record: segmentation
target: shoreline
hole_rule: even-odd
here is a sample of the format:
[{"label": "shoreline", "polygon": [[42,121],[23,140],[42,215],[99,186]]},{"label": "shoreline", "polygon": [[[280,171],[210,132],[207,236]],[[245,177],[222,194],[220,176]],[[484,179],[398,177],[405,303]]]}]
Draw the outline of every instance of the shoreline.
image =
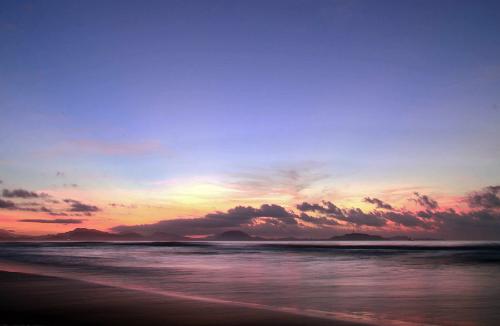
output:
[{"label": "shoreline", "polygon": [[344,326],[365,325],[365,323],[310,316],[291,312],[270,310],[222,303],[172,297],[143,291],[114,287],[58,277],[37,275],[18,272],[0,271],[0,324],[7,325],[15,324],[57,325],[162,325],[168,324],[181,325],[334,325]]}]

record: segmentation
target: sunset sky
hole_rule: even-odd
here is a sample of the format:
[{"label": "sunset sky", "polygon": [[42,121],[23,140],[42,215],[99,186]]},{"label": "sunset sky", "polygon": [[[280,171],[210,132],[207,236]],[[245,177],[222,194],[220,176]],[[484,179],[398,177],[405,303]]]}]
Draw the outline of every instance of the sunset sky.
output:
[{"label": "sunset sky", "polygon": [[0,12],[0,229],[18,234],[42,234],[68,231],[78,226],[112,231],[169,232],[185,235],[205,235],[240,228],[252,234],[271,237],[320,237],[354,231],[386,235],[402,234],[467,239],[500,239],[500,1],[286,1],[1,1]]}]

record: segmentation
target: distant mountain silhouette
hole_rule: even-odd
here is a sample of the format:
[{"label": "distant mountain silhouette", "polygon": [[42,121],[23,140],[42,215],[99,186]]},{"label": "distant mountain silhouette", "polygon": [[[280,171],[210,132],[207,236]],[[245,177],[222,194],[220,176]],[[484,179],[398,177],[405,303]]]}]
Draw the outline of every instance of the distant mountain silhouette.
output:
[{"label": "distant mountain silhouette", "polygon": [[51,235],[43,236],[39,238],[40,240],[61,241],[127,241],[131,241],[144,240],[143,236],[137,233],[128,233],[118,234],[101,231],[93,229],[81,228],[77,228],[73,230],[68,232]]},{"label": "distant mountain silhouette", "polygon": [[231,230],[233,231],[228,231],[224,232],[213,238],[213,240],[222,241],[252,241],[265,240],[265,239],[257,237],[251,236],[248,234],[242,231],[236,230]]},{"label": "distant mountain silhouette", "polygon": [[174,234],[163,232],[156,232],[147,237],[146,236],[147,240],[160,241],[179,241],[188,240],[185,237]]},{"label": "distant mountain silhouette", "polygon": [[349,233],[351,234],[346,234],[339,236],[334,236],[330,238],[330,240],[341,241],[376,241],[387,240],[380,236],[360,233]]},{"label": "distant mountain silhouette", "polygon": [[[69,232],[40,236],[25,236],[17,235],[5,230],[0,230],[0,241],[101,241],[196,241],[196,239],[192,239],[174,234],[163,232],[158,232],[148,235],[143,235],[135,232],[123,233],[112,233],[94,229],[82,228],[77,228]],[[434,239],[415,239],[405,236],[396,236],[385,238],[380,236],[360,233],[352,233],[339,236],[334,236],[328,239],[300,239],[292,237],[273,239],[268,239],[250,235],[240,230],[230,230],[215,236],[203,239],[210,241],[264,241],[268,240],[279,241],[371,241],[399,241],[422,240],[436,240]]]},{"label": "distant mountain silhouette", "polygon": [[306,241],[308,240],[292,237],[285,237],[281,238],[273,239],[273,241]]},{"label": "distant mountain silhouette", "polygon": [[396,241],[409,241],[414,240],[410,237],[406,236],[393,236],[388,238],[385,240]]},{"label": "distant mountain silhouette", "polygon": [[28,238],[30,237],[17,235],[9,231],[0,229],[0,241],[16,241],[23,240]]},{"label": "distant mountain silhouette", "polygon": [[[186,238],[178,235],[161,232],[157,232],[147,236],[135,232],[121,233],[112,233],[93,229],[81,228],[77,228],[68,232],[36,237],[25,238],[22,240],[53,241],[180,241],[187,240]],[[0,234],[0,240],[4,241]]]},{"label": "distant mountain silhouette", "polygon": [[348,234],[345,234],[341,236],[333,236],[328,240],[341,241],[412,241],[421,240],[434,241],[439,239],[431,238],[414,238],[407,236],[403,235],[393,236],[385,238],[380,236],[360,233],[352,233]]}]

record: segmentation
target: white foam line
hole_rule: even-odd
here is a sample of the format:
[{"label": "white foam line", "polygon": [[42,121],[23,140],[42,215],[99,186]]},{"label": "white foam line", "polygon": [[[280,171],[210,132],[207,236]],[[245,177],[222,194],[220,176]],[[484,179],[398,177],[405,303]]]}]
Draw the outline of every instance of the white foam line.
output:
[{"label": "white foam line", "polygon": [[92,278],[85,274],[61,272],[55,269],[42,266],[19,263],[7,262],[0,259],[0,270],[8,272],[16,272],[35,275],[55,277],[86,282],[99,285],[108,286],[159,295],[166,297],[220,304],[271,311],[332,320],[360,323],[370,325],[405,326],[438,326],[434,324],[419,323],[381,318],[370,316],[349,313],[325,311],[313,309],[301,309],[289,307],[285,307],[271,306],[262,304],[236,301],[222,299],[170,291],[147,288],[143,286],[110,281]]}]

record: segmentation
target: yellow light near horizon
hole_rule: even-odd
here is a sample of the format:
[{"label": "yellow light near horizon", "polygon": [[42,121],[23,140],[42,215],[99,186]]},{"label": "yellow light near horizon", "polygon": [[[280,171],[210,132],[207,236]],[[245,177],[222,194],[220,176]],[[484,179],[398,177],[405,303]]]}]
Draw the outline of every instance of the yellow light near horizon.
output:
[{"label": "yellow light near horizon", "polygon": [[223,186],[215,184],[207,183],[194,183],[192,184],[188,184],[178,185],[166,191],[168,198],[182,204],[195,204],[204,203],[208,201],[212,201],[228,195],[233,191]]}]

